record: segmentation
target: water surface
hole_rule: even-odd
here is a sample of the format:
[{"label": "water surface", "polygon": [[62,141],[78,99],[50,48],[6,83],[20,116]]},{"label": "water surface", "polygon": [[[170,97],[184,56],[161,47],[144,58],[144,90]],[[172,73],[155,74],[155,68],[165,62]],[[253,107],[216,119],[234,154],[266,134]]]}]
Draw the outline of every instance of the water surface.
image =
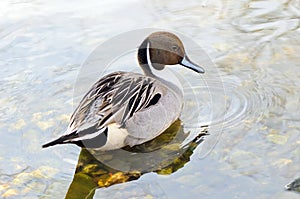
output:
[{"label": "water surface", "polygon": [[[61,1],[29,1],[3,0],[0,4],[0,64],[2,72],[0,74],[0,147],[0,195],[4,198],[63,198],[72,180],[80,150],[77,146],[62,146],[44,150],[40,149],[42,144],[60,135],[65,129],[73,109],[73,91],[81,65],[97,46],[108,39],[121,33],[141,28],[159,28],[177,31],[192,39],[200,45],[215,63],[218,74],[212,73],[216,69],[206,68],[206,74],[203,78],[211,83],[210,94],[203,90],[199,96],[200,101],[206,104],[204,112],[210,113],[209,95],[217,96],[227,103],[213,104],[220,107],[210,127],[222,124],[223,130],[213,150],[205,156],[201,153],[202,148],[196,149],[189,163],[172,175],[163,176],[152,173],[146,174],[136,181],[115,185],[105,189],[98,189],[95,194],[95,198],[200,198],[298,198],[299,194],[285,191],[283,186],[300,176],[299,164],[300,160],[300,96],[299,92],[300,78],[300,47],[299,28],[300,4],[299,0],[257,1],[239,1],[217,0],[190,1],[184,2],[176,0],[152,1],[90,1],[89,3]],[[213,84],[215,74],[222,78],[223,85]],[[197,56],[191,49],[191,56]]]}]

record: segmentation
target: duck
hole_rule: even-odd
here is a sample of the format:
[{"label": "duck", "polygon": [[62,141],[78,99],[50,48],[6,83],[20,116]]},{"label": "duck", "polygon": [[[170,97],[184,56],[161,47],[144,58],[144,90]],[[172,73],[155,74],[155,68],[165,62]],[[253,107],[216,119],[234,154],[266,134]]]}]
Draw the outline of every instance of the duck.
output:
[{"label": "duck", "polygon": [[44,148],[59,144],[74,144],[80,147],[85,148],[102,151],[106,151],[118,149],[127,146],[132,147],[144,143],[153,139],[161,134],[179,118],[183,107],[183,93],[181,89],[173,83],[157,75],[153,71],[161,71],[167,66],[176,65],[180,65],[189,69],[197,73],[205,73],[204,69],[190,60],[185,51],[183,43],[178,36],[170,32],[160,31],[151,34],[142,42],[137,51],[137,60],[144,74],[120,71],[110,73],[99,79],[84,96],[71,116],[67,130],[62,136],[41,146]]}]

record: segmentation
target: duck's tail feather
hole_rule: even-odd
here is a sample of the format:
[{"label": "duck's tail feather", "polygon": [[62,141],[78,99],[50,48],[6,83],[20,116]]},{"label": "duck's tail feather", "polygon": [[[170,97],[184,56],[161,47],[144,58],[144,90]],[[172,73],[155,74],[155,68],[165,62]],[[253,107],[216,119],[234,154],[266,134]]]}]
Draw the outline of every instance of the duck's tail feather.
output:
[{"label": "duck's tail feather", "polygon": [[47,147],[59,144],[69,144],[67,143],[79,145],[78,146],[80,147],[89,148],[97,148],[101,147],[106,143],[107,139],[108,128],[106,127],[99,129],[97,128],[97,124],[93,125],[95,126],[92,126],[80,131],[73,131],[72,133],[64,135],[57,139],[46,144],[42,145],[42,148],[47,148]]},{"label": "duck's tail feather", "polygon": [[71,140],[79,136],[78,135],[76,132],[73,132],[73,133],[66,135],[63,136],[57,139],[43,145],[42,144],[42,148],[46,148],[51,146],[59,144],[63,144],[72,143],[72,141]]}]

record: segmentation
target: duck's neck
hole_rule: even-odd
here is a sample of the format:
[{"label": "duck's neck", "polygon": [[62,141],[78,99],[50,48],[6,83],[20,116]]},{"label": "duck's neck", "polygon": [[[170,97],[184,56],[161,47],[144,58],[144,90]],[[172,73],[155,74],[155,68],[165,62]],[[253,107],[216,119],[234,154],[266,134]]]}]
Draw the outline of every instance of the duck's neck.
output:
[{"label": "duck's neck", "polygon": [[141,67],[145,75],[153,77],[156,77],[152,72],[150,68],[150,64],[149,49],[149,42],[146,38],[140,46],[138,50],[138,60],[139,64]]},{"label": "duck's neck", "polygon": [[148,39],[145,39],[138,49],[138,61],[145,75],[152,77],[158,80],[163,83],[170,88],[180,95],[182,98],[182,90],[175,85],[175,84],[164,79],[155,75],[151,70],[150,67],[152,66],[149,53],[149,43]]}]

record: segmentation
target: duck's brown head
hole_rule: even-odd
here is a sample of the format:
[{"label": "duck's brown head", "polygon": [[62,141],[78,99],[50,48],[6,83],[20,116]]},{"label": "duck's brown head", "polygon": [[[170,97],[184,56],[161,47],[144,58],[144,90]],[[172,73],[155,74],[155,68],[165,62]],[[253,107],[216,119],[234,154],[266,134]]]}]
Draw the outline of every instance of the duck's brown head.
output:
[{"label": "duck's brown head", "polygon": [[144,64],[148,65],[149,63],[157,70],[163,70],[165,65],[173,65],[180,64],[195,71],[199,73],[204,73],[204,69],[191,61],[186,54],[184,48],[183,44],[179,38],[175,35],[169,32],[155,32],[150,35],[144,40],[139,49],[138,56],[139,61],[141,65]]}]

